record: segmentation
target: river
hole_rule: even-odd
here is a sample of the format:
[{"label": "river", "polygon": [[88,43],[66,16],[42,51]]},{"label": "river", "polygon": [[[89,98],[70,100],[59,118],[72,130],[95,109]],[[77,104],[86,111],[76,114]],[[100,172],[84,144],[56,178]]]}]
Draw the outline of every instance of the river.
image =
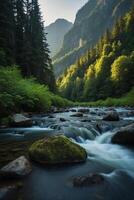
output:
[{"label": "river", "polygon": [[[67,112],[54,113],[50,115],[37,115],[33,116],[34,126],[31,128],[18,128],[0,129],[0,140],[5,141],[19,141],[35,139],[46,135],[64,134],[76,143],[77,143],[86,149],[88,156],[87,163],[64,166],[43,167],[33,163],[33,171],[30,176],[25,179],[24,186],[21,191],[21,195],[22,199],[27,200],[97,200],[134,200],[134,150],[133,148],[117,145],[111,143],[111,138],[120,127],[130,124],[134,121],[134,111],[129,108],[116,108],[116,110],[120,116],[120,121],[116,122],[106,122],[102,120],[103,115],[109,110],[106,108],[86,108],[90,110],[90,113],[85,113],[80,117],[76,117],[72,116],[81,108],[72,108]],[[82,175],[86,175],[90,173],[100,173],[105,177],[105,181],[100,185],[83,188],[73,188],[72,181],[73,177]]]}]

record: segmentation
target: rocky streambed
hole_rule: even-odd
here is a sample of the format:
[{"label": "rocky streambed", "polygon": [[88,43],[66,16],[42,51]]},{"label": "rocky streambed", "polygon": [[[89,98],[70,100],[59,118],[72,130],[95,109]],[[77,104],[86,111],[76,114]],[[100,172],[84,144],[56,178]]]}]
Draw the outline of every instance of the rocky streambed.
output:
[{"label": "rocky streambed", "polygon": [[[108,200],[134,200],[134,195],[133,191],[134,183],[134,111],[132,108],[83,108],[78,107],[61,110],[55,110],[53,113],[49,114],[31,116],[29,120],[27,115],[18,120],[18,115],[14,117],[14,121],[12,121],[12,128],[0,128],[0,164],[1,168],[0,179],[0,199],[7,199],[42,200],[69,200],[90,200],[88,199],[97,200],[101,199]],[[21,171],[21,173],[28,172],[23,176],[15,176],[16,171],[11,177],[11,175],[14,170]],[[3,176],[2,168],[7,170],[7,165],[9,171]],[[80,162],[76,162],[80,158]],[[26,122],[24,128],[24,122]]]}]

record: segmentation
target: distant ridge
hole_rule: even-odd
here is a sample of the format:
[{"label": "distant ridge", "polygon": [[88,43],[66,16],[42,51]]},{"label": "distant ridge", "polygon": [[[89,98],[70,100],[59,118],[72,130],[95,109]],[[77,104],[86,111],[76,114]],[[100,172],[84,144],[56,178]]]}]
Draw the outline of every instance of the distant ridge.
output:
[{"label": "distant ridge", "polygon": [[55,22],[46,27],[47,36],[47,40],[50,47],[49,46],[51,53],[52,58],[55,54],[56,55],[62,46],[63,40],[66,33],[72,28],[73,24],[65,19],[57,19]]},{"label": "distant ridge", "polygon": [[112,27],[112,26],[119,17],[123,15],[131,9],[134,3],[134,0],[89,0],[78,12],[73,26],[67,34],[65,35],[62,48],[61,49],[58,54],[54,57],[53,62],[54,66],[55,74],[57,77],[61,75],[65,70],[77,60],[79,56],[80,56],[84,53],[91,47],[95,44],[97,43],[100,38],[104,33],[106,29]]}]

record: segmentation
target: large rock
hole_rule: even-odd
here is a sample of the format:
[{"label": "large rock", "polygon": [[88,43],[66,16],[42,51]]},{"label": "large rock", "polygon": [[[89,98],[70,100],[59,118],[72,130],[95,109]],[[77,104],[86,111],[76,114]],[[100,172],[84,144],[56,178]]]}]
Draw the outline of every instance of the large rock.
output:
[{"label": "large rock", "polygon": [[4,177],[7,178],[21,178],[29,174],[32,170],[30,162],[23,156],[20,157],[15,160],[11,162],[5,166],[0,170],[0,175],[3,179]]},{"label": "large rock", "polygon": [[29,154],[32,160],[33,160],[42,164],[54,164],[73,163],[82,162],[86,161],[87,155],[86,151],[83,148],[76,144],[71,141],[66,137],[61,135],[59,136],[54,136],[42,139],[42,140],[37,141],[34,143],[32,145],[29,150]]},{"label": "large rock", "polygon": [[77,112],[84,113],[89,113],[90,110],[87,108],[81,108],[77,110],[79,111]]},{"label": "large rock", "polygon": [[132,124],[127,126],[120,129],[120,130],[116,132],[114,136],[112,138],[112,143],[120,144],[129,145],[134,145],[134,123]]},{"label": "large rock", "polygon": [[32,120],[29,118],[21,114],[14,114],[11,120],[11,126],[16,127],[31,127],[33,124]]},{"label": "large rock", "polygon": [[108,121],[119,121],[120,119],[118,113],[115,111],[111,111],[107,113],[103,118],[103,120]]},{"label": "large rock", "polygon": [[73,180],[73,186],[76,187],[86,187],[95,185],[102,184],[104,180],[104,177],[102,175],[98,174],[90,174],[87,176],[83,176],[75,177]]}]

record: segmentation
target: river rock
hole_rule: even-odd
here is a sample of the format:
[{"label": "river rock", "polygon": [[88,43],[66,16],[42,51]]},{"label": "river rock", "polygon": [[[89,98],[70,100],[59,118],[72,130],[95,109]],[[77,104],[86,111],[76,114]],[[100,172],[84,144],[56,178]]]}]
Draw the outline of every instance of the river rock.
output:
[{"label": "river rock", "polygon": [[14,114],[11,119],[11,124],[9,124],[13,127],[31,127],[33,124],[32,120],[29,118],[21,114]]},{"label": "river rock", "polygon": [[15,200],[16,198],[15,199],[16,195],[17,187],[15,186],[4,186],[6,187],[1,187],[0,190],[0,200]]},{"label": "river rock", "polygon": [[118,113],[115,111],[111,111],[107,113],[103,118],[104,121],[119,121],[120,119]]},{"label": "river rock", "polygon": [[52,115],[49,115],[48,118],[52,118],[50,119],[56,118]]},{"label": "river rock", "polygon": [[73,186],[76,187],[86,187],[95,185],[102,184],[104,181],[104,177],[102,175],[98,174],[90,174],[86,176],[82,176],[76,177],[73,179]]},{"label": "river rock", "polygon": [[54,107],[52,112],[52,109],[51,112],[53,113],[61,113],[65,112],[65,108],[60,108]]},{"label": "river rock", "polygon": [[112,138],[112,143],[120,144],[129,145],[134,145],[134,123],[132,124],[131,124],[127,126],[122,128],[118,131],[117,131],[113,137]]},{"label": "river rock", "polygon": [[78,112],[78,113],[71,115],[71,117],[83,117],[83,113]]},{"label": "river rock", "polygon": [[75,109],[70,109],[70,112],[77,112],[77,110]]},{"label": "river rock", "polygon": [[63,122],[68,121],[64,118],[60,118],[60,121]]},{"label": "river rock", "polygon": [[21,178],[29,174],[31,174],[29,173],[33,170],[32,169],[30,162],[24,157],[26,156],[22,156],[20,157],[15,160],[11,162],[5,166],[0,170],[0,176],[3,178]]},{"label": "river rock", "polygon": [[91,119],[87,119],[89,118],[81,120],[81,122],[91,122]]},{"label": "river rock", "polygon": [[58,136],[54,136],[42,139],[33,143],[29,150],[29,154],[32,160],[42,164],[56,164],[73,163],[82,162],[86,161],[87,155],[85,149],[74,143],[69,139],[66,137],[62,135]]},{"label": "river rock", "polygon": [[77,112],[84,113],[89,113],[90,110],[86,108],[82,108],[77,110],[79,111]]}]

